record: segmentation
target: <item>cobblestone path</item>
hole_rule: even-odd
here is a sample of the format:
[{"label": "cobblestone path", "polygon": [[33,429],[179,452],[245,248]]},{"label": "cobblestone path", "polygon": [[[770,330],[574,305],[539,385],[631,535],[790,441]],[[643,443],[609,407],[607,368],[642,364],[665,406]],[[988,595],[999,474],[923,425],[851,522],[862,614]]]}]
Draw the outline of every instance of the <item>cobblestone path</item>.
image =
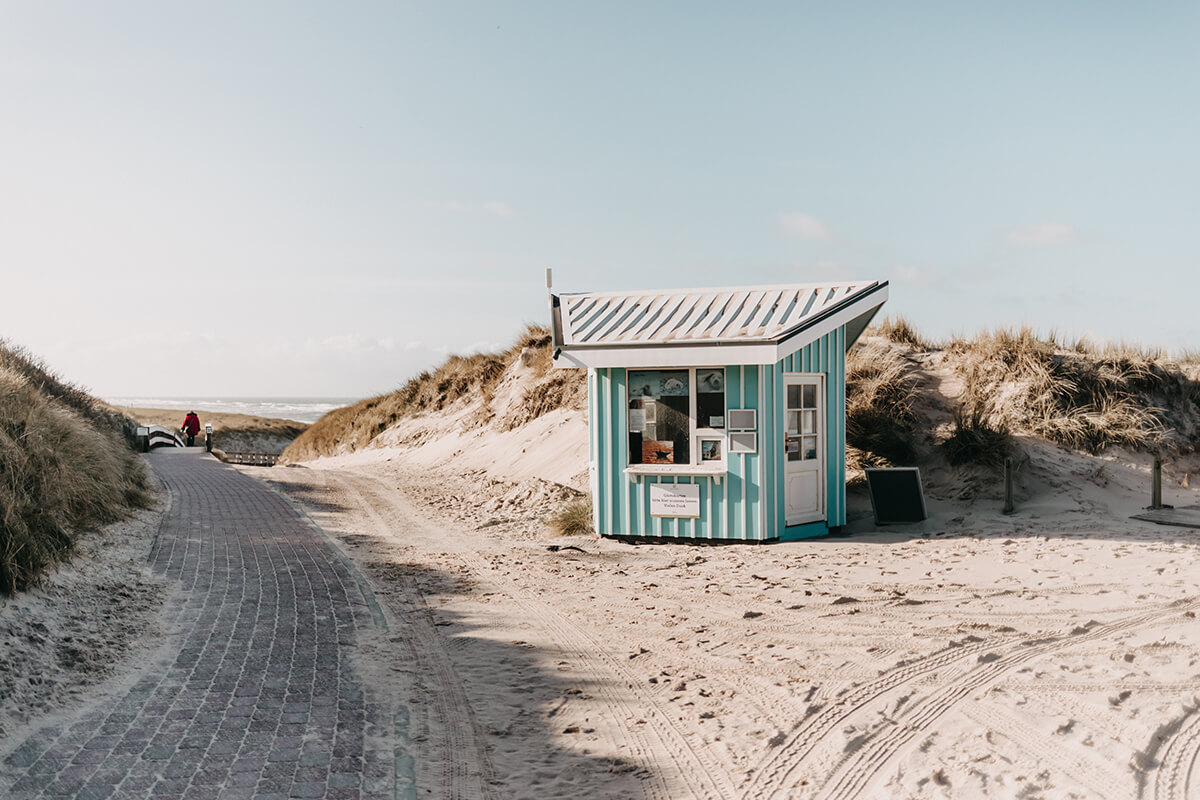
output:
[{"label": "cobblestone path", "polygon": [[140,666],[128,689],[87,708],[80,717],[42,730],[13,751],[0,767],[0,794],[7,798],[75,798],[82,800],[113,798],[314,798],[393,799],[411,796],[413,788],[394,743],[397,732],[390,707],[363,685],[348,656],[357,639],[383,630],[385,621],[366,585],[323,535],[274,491],[197,450],[154,452],[149,461],[170,490],[171,504],[150,556],[151,567],[180,583],[164,617],[171,634],[162,659]]}]

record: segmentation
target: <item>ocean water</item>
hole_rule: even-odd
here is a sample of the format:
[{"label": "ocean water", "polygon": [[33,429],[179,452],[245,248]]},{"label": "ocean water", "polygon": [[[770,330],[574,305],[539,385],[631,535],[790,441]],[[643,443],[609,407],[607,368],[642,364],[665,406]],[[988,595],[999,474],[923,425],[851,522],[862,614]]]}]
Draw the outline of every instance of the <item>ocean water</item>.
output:
[{"label": "ocean water", "polygon": [[218,413],[235,413],[261,417],[288,419],[308,423],[314,422],[328,411],[353,404],[361,398],[232,397],[216,398],[197,397],[181,398],[142,396],[138,397],[105,397],[105,401],[115,405],[143,408],[178,409],[183,412],[194,410],[203,416],[203,412]]}]

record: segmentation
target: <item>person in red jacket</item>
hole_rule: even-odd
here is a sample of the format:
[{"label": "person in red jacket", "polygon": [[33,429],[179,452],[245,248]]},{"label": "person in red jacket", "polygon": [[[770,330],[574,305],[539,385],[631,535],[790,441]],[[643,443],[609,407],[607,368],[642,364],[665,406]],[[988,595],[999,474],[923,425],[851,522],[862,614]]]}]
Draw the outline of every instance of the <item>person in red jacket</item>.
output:
[{"label": "person in red jacket", "polygon": [[181,428],[186,435],[186,442],[189,447],[194,446],[195,436],[200,432],[200,422],[196,412],[190,411],[186,416]]}]

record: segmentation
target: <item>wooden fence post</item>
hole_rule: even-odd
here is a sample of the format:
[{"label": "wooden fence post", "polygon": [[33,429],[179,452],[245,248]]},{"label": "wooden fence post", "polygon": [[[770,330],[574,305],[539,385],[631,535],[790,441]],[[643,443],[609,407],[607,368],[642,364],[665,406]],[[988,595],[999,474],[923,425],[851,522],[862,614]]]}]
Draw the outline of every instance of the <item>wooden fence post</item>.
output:
[{"label": "wooden fence post", "polygon": [[1162,462],[1160,457],[1155,456],[1152,469],[1152,492],[1151,509],[1159,509],[1163,508],[1162,497]]},{"label": "wooden fence post", "polygon": [[206,451],[210,453],[212,452],[212,441],[213,427],[211,423],[205,425],[205,443]]},{"label": "wooden fence post", "polygon": [[1005,483],[1004,492],[1004,504],[1002,512],[1007,515],[1015,512],[1014,493],[1014,480],[1012,459],[1006,456],[1004,466],[1004,479]]}]

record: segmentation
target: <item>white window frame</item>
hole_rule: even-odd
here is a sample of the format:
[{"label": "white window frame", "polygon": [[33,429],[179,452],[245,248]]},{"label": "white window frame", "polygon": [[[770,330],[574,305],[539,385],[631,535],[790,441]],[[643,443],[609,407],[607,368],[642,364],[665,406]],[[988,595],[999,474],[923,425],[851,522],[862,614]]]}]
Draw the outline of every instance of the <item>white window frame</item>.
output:
[{"label": "white window frame", "polygon": [[[718,370],[725,374],[727,368],[720,366],[684,367],[678,366],[627,368],[625,386],[625,430],[621,433],[627,444],[629,433],[628,409],[630,400],[629,393],[629,373],[647,371],[689,371],[689,462],[685,464],[629,464],[627,452],[625,473],[630,475],[636,480],[637,475],[688,474],[712,475],[719,478],[727,472],[728,453],[727,428],[700,427],[698,423],[698,396],[697,371]],[[720,461],[701,461],[700,442],[705,439],[718,439],[722,440]],[[725,398],[724,419],[728,425],[728,409],[727,392],[723,391]]]}]

